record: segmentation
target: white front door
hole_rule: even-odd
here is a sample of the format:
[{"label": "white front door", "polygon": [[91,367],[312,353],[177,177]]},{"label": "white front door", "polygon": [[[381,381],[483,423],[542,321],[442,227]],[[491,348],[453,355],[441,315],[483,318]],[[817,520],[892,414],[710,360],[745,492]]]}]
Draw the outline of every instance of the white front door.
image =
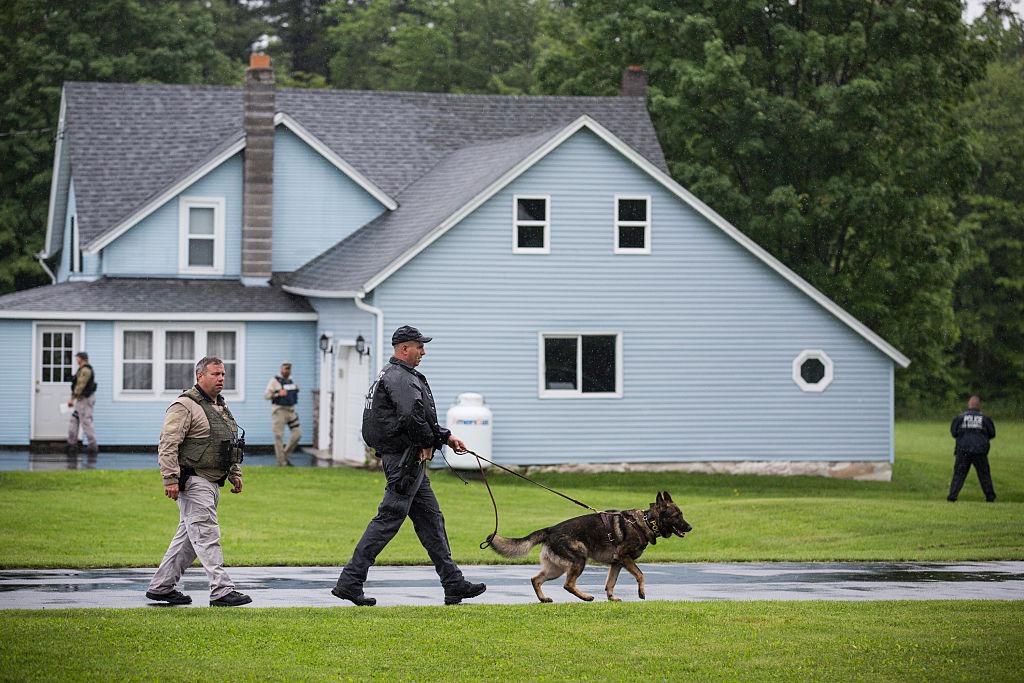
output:
[{"label": "white front door", "polygon": [[365,450],[361,436],[361,424],[364,401],[369,382],[369,360],[359,355],[351,345],[339,345],[336,349],[336,361],[334,371],[334,415],[332,429],[332,460],[361,464],[365,462]]},{"label": "white front door", "polygon": [[70,397],[70,381],[77,368],[74,356],[78,349],[82,335],[81,325],[54,325],[36,325],[34,351],[34,390],[32,411],[33,415],[31,439],[36,440],[65,440],[67,436],[68,414],[63,408]]}]

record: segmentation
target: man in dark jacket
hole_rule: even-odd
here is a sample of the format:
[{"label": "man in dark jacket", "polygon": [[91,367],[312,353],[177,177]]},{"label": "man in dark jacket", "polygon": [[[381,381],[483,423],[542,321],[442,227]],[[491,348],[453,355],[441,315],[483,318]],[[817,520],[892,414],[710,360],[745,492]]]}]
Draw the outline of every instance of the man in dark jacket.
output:
[{"label": "man in dark jacket", "polygon": [[988,460],[990,442],[996,435],[994,424],[991,419],[980,411],[981,402],[979,396],[971,396],[968,402],[967,410],[959,414],[951,423],[950,430],[952,437],[956,439],[954,471],[947,500],[955,503],[971,466],[973,465],[987,501],[992,503],[996,497],[993,487]]},{"label": "man in dark jacket", "polygon": [[417,536],[431,559],[444,589],[445,604],[457,604],[462,600],[478,596],[486,590],[485,584],[468,582],[452,558],[442,514],[426,473],[425,462],[433,457],[434,451],[446,445],[458,452],[467,450],[464,443],[438,424],[435,403],[426,378],[415,369],[425,354],[424,344],[432,340],[413,327],[401,326],[392,335],[394,354],[369,389],[364,408],[362,434],[364,440],[380,458],[387,482],[377,515],[370,521],[351,558],[341,572],[332,594],[360,606],[373,606],[377,600],[364,595],[363,586],[369,570],[378,555],[399,530],[407,516],[412,519]]}]

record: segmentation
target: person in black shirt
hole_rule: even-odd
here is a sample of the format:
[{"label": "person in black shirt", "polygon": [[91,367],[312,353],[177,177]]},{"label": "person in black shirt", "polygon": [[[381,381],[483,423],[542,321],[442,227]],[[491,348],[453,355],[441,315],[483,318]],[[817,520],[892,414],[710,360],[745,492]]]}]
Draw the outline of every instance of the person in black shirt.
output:
[{"label": "person in black shirt", "polygon": [[956,439],[954,471],[947,500],[954,503],[973,464],[987,502],[993,502],[996,497],[992,482],[988,458],[991,440],[995,438],[996,432],[993,421],[980,411],[981,403],[979,396],[971,396],[968,402],[967,410],[956,416],[951,423],[950,430],[952,437]]},{"label": "person in black shirt", "polygon": [[402,326],[391,336],[395,354],[380,372],[367,393],[363,416],[362,437],[379,458],[387,480],[383,499],[331,592],[340,599],[348,600],[359,606],[373,606],[377,600],[364,595],[363,588],[369,569],[385,546],[397,533],[407,517],[412,520],[416,534],[433,563],[444,590],[444,603],[451,605],[478,596],[486,590],[485,584],[468,582],[452,558],[442,513],[426,472],[425,462],[433,457],[434,451],[446,445],[458,452],[467,450],[464,443],[438,424],[435,403],[425,377],[415,369],[426,352],[424,344],[432,340],[413,327]]}]

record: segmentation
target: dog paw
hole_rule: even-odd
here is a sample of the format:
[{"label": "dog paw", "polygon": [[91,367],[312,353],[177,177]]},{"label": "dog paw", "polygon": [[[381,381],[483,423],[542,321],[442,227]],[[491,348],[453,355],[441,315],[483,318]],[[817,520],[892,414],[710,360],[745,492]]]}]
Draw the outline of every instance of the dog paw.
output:
[{"label": "dog paw", "polygon": [[643,591],[639,591],[638,594],[640,599],[642,599],[642,600],[646,598],[645,592]]},{"label": "dog paw", "polygon": [[614,596],[608,596],[608,601],[611,602],[619,602],[622,600]]},{"label": "dog paw", "polygon": [[540,600],[543,603],[549,603],[553,602],[551,598],[547,597],[540,598]]},{"label": "dog paw", "polygon": [[590,595],[584,595],[580,597],[585,601],[589,602],[594,600],[594,596]]}]

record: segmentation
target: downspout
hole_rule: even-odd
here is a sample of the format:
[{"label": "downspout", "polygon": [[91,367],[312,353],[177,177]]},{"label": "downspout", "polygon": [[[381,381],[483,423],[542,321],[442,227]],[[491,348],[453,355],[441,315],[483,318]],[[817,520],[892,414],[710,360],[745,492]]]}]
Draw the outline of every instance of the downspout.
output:
[{"label": "downspout", "polygon": [[37,260],[42,268],[50,278],[52,284],[57,284],[57,279],[55,275],[44,261],[44,255],[42,250],[34,255]]},{"label": "downspout", "polygon": [[383,336],[384,312],[380,309],[364,302],[365,292],[363,292],[354,297],[353,300],[356,307],[361,310],[372,314],[376,317],[375,328],[375,336],[374,347],[378,360],[378,367],[382,367],[387,361],[383,356]]}]

